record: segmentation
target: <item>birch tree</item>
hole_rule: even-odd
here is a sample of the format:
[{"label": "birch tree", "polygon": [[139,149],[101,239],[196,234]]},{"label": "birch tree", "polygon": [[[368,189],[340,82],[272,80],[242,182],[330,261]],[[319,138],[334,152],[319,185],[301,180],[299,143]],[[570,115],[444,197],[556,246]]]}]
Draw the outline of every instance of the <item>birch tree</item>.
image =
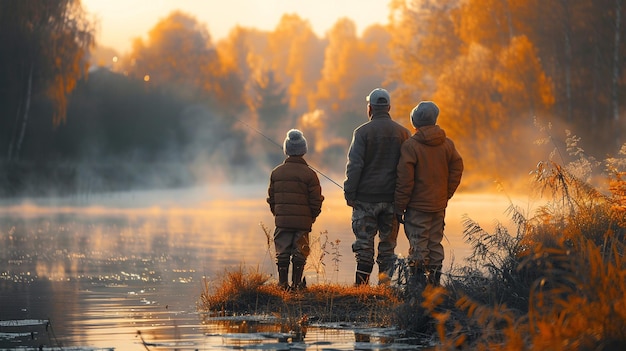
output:
[{"label": "birch tree", "polygon": [[65,121],[69,96],[79,79],[86,75],[88,67],[87,53],[94,43],[92,23],[88,19],[79,1],[65,0],[52,0],[48,1],[0,1],[0,47],[4,51],[0,58],[0,81],[4,82],[0,122],[3,127],[3,139],[9,143],[1,146],[6,150],[6,160],[19,160],[21,148],[26,136],[33,102],[45,100],[51,102],[51,129]]}]

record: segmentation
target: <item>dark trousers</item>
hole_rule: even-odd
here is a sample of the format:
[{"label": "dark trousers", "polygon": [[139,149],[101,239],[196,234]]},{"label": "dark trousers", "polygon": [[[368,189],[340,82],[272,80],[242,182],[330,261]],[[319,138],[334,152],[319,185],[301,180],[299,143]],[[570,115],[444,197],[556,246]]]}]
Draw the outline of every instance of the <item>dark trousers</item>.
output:
[{"label": "dark trousers", "polygon": [[445,221],[445,210],[436,212],[423,212],[415,209],[407,208],[405,215],[405,222],[404,229],[410,245],[408,255],[408,261],[423,265],[441,266],[444,259],[444,249],[442,243],[444,233]]},{"label": "dark trousers", "polygon": [[278,266],[289,266],[290,262],[295,266],[304,266],[308,257],[310,252],[309,241],[309,231],[289,229],[277,227],[274,233],[274,241],[276,253],[276,261]]}]

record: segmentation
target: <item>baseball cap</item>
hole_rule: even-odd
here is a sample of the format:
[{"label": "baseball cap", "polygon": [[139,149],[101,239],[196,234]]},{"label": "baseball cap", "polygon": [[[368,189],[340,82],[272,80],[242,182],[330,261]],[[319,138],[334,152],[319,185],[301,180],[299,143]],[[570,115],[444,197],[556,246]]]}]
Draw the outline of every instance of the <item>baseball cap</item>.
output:
[{"label": "baseball cap", "polygon": [[377,88],[373,90],[372,90],[368,96],[366,96],[366,101],[370,103],[370,105],[376,105],[383,106],[390,105],[390,96],[387,90],[386,90],[382,88]]}]

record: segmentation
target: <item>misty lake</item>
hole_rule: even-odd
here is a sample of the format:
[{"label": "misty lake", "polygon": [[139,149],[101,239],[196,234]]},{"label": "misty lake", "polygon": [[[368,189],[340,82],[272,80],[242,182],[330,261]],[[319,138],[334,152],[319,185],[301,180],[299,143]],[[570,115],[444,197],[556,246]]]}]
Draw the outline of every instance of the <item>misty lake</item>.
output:
[{"label": "misty lake", "polygon": [[[275,268],[261,223],[273,231],[273,219],[265,201],[266,184],[238,186],[211,186],[180,190],[144,191],[62,198],[0,202],[0,349],[43,345],[47,347],[78,347],[82,350],[95,349],[135,350],[158,349],[198,350],[224,348],[288,349],[289,345],[270,338],[259,340],[258,334],[251,334],[237,322],[226,318],[204,321],[197,307],[205,279],[213,280],[227,269],[246,265],[275,276]],[[340,189],[323,181],[325,200],[320,218],[314,225],[312,234],[325,232],[330,241],[339,240],[339,262],[336,266],[326,255],[325,274],[308,269],[305,274],[310,285],[319,282],[351,284],[354,278],[354,258],[350,248],[353,240],[350,221],[350,209],[346,206]],[[444,265],[461,265],[469,250],[463,241],[461,221],[464,213],[489,229],[496,220],[509,222],[504,213],[509,204],[507,197],[501,194],[457,194],[450,203],[447,214]],[[379,330],[348,326],[311,325],[299,349],[388,349]],[[273,332],[269,323],[259,316],[248,316],[247,326],[256,325],[255,331]],[[408,243],[401,228],[397,251],[398,255],[407,255]],[[362,334],[367,334],[367,341],[363,342]]]}]

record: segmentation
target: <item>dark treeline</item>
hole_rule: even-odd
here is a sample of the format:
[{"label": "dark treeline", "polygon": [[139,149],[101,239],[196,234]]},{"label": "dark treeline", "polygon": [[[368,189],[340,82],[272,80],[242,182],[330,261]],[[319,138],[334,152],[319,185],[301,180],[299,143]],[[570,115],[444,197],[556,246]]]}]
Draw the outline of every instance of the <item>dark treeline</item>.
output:
[{"label": "dark treeline", "polygon": [[455,0],[391,0],[389,24],[369,26],[359,35],[351,19],[340,19],[324,38],[316,37],[308,22],[296,15],[285,14],[272,32],[242,27],[233,28],[228,37],[215,43],[204,25],[188,14],[176,12],[156,23],[145,40],[135,39],[131,51],[120,55],[94,44],[95,25],[76,0],[26,1],[0,1],[0,195],[106,191],[136,187],[182,186],[220,180],[264,180],[268,173],[283,157],[280,148],[268,139],[282,145],[285,131],[296,126],[304,131],[309,143],[309,160],[319,169],[341,181],[346,153],[353,129],[366,120],[364,98],[373,87],[384,86],[392,92],[392,117],[409,127],[409,111],[420,100],[435,100],[442,110],[439,123],[456,142],[467,163],[465,185],[524,175],[545,154],[532,143],[547,136],[533,124],[553,124],[554,142],[564,139],[565,128],[581,138],[581,147],[599,159],[616,153],[624,142],[624,72],[625,58],[624,8],[621,1]]}]

